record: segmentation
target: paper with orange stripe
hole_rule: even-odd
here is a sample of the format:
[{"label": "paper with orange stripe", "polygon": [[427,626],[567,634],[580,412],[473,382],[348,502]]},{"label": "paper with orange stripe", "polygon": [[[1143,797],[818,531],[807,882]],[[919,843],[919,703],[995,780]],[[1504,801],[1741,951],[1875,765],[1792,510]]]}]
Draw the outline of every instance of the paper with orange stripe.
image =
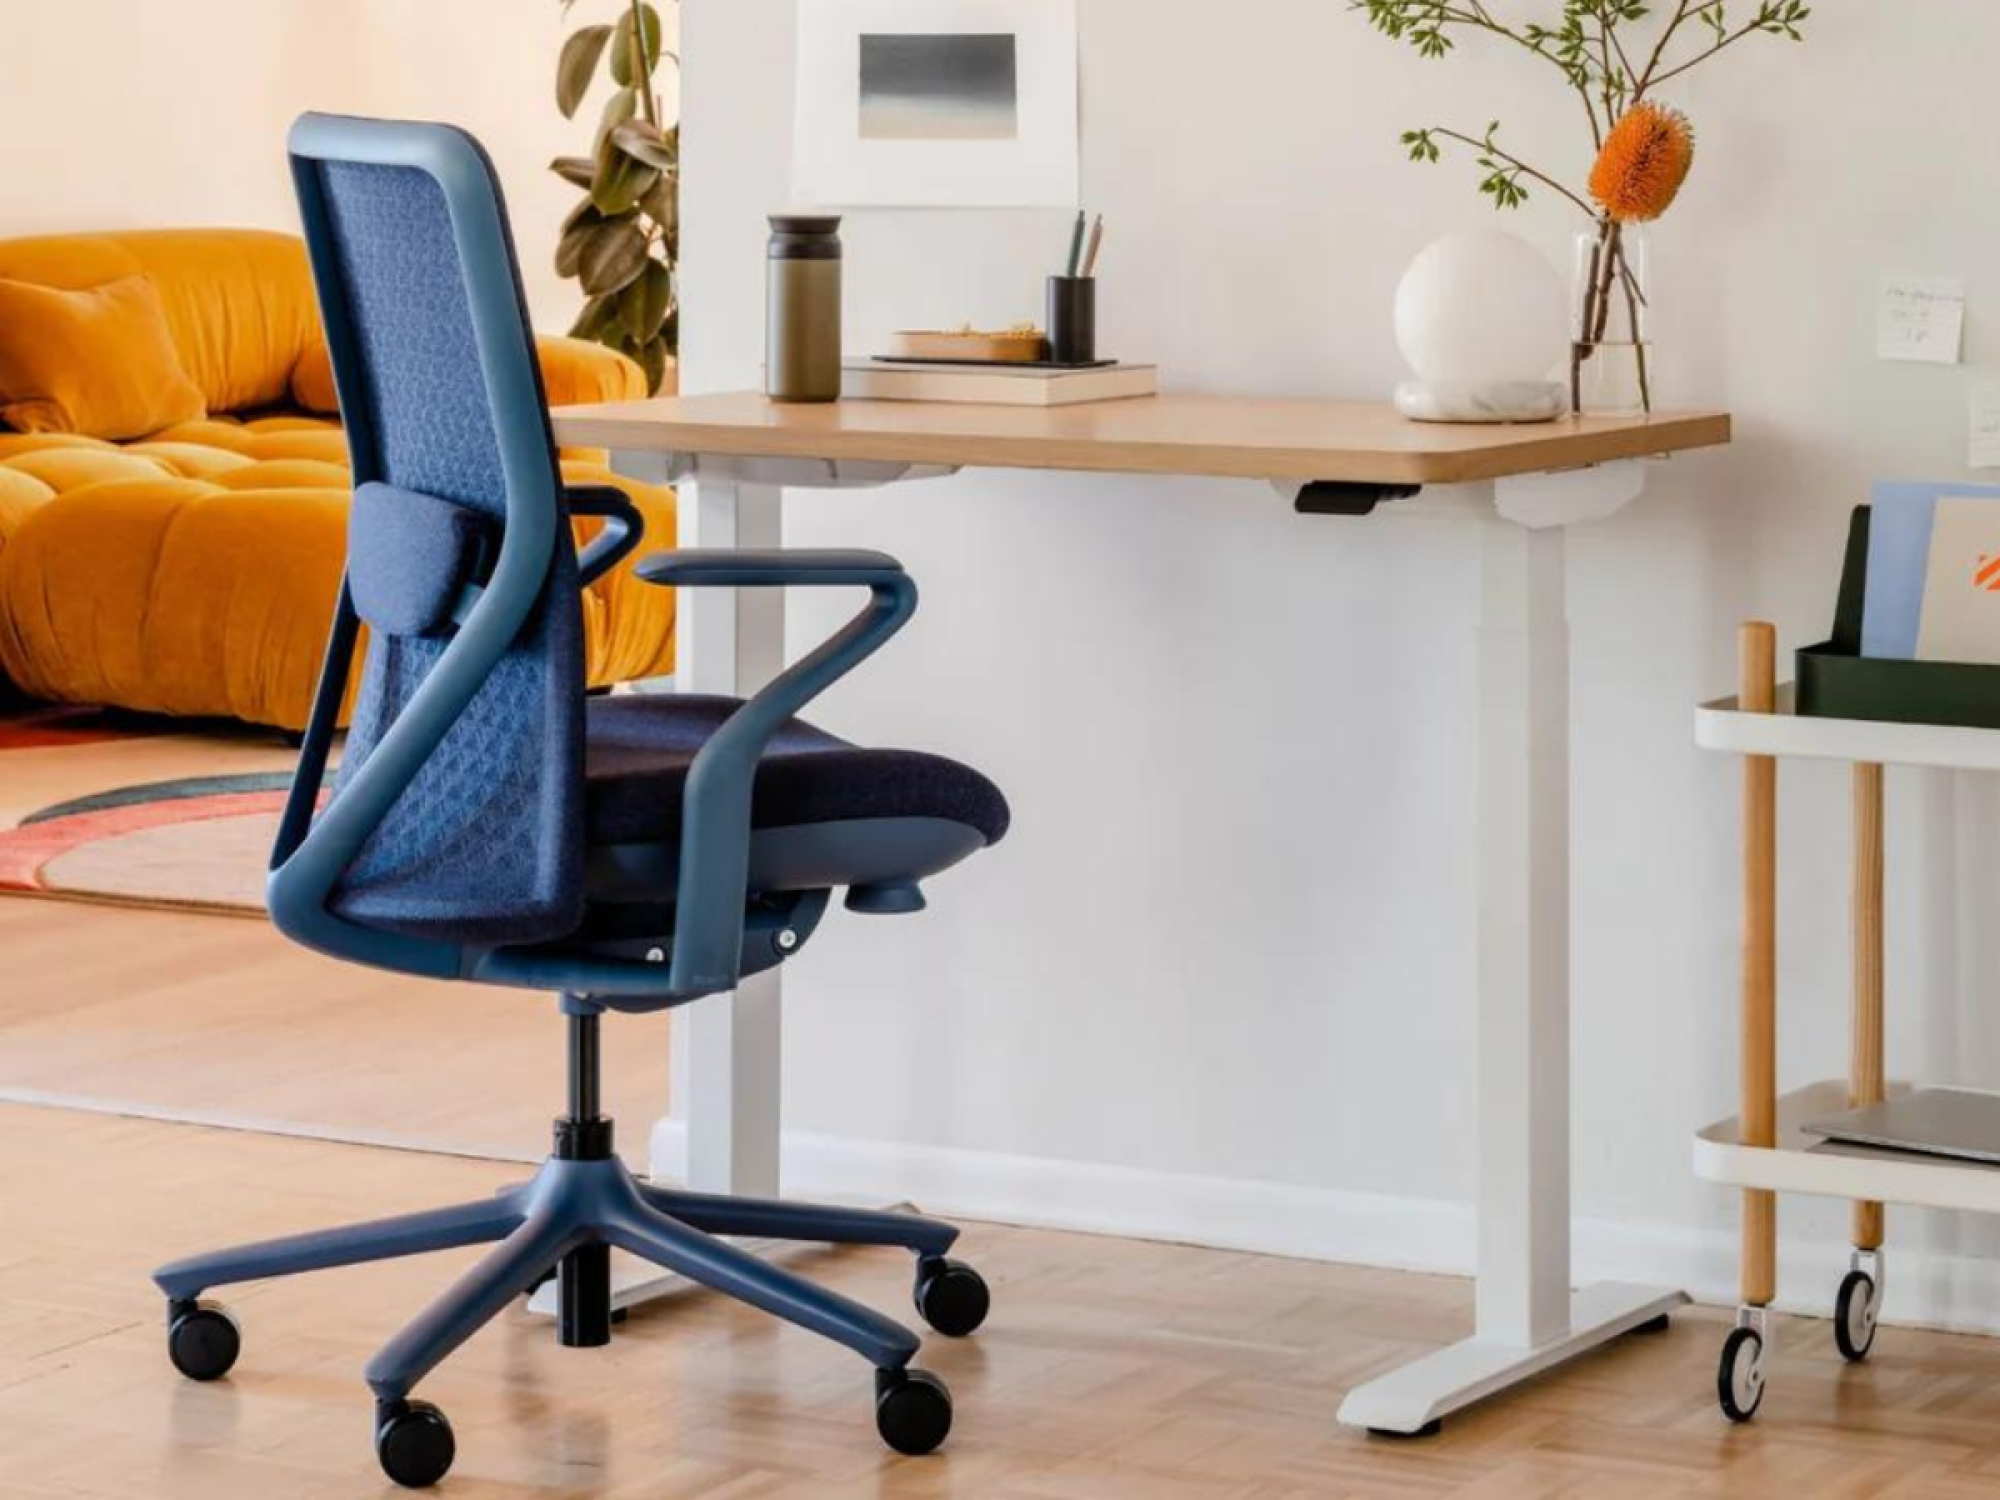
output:
[{"label": "paper with orange stripe", "polygon": [[1934,517],[1916,655],[1921,660],[2000,665],[2000,504],[1991,499],[1946,496],[1939,499]]}]

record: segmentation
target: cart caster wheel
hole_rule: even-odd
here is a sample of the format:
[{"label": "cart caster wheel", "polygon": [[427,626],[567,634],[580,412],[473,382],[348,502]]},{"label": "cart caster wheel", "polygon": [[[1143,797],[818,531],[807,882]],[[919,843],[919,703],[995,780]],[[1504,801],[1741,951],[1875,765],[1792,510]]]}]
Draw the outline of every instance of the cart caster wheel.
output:
[{"label": "cart caster wheel", "polygon": [[226,1375],[238,1358],[241,1346],[240,1329],[232,1315],[221,1304],[205,1301],[178,1301],[170,1305],[168,1345],[171,1362],[185,1377],[200,1382],[211,1382]]},{"label": "cart caster wheel", "polygon": [[1764,1346],[1762,1338],[1753,1328],[1738,1327],[1731,1330],[1722,1348],[1717,1381],[1718,1400],[1723,1412],[1734,1423],[1746,1423],[1755,1416],[1764,1395],[1765,1377],[1762,1365]]},{"label": "cart caster wheel", "polygon": [[437,1484],[448,1472],[455,1457],[455,1439],[449,1422],[437,1407],[425,1401],[397,1401],[378,1405],[375,1443],[378,1460],[388,1478],[405,1488],[426,1488]]},{"label": "cart caster wheel", "polygon": [[934,1257],[918,1260],[914,1297],[916,1309],[932,1329],[949,1337],[964,1337],[976,1331],[983,1323],[990,1309],[990,1293],[980,1274],[971,1266],[956,1260]]},{"label": "cart caster wheel", "polygon": [[879,1435],[888,1446],[906,1456],[920,1456],[931,1453],[943,1443],[952,1426],[952,1404],[948,1389],[936,1376],[919,1369],[877,1371],[876,1419]]},{"label": "cart caster wheel", "polygon": [[1656,1335],[1668,1332],[1671,1326],[1670,1314],[1662,1313],[1649,1320],[1634,1327],[1630,1332],[1637,1335]]},{"label": "cart caster wheel", "polygon": [[1850,1270],[1843,1279],[1838,1291],[1834,1316],[1834,1334],[1837,1347],[1843,1358],[1850,1363],[1859,1363],[1868,1357],[1876,1335],[1879,1298],[1876,1283],[1866,1271]]}]

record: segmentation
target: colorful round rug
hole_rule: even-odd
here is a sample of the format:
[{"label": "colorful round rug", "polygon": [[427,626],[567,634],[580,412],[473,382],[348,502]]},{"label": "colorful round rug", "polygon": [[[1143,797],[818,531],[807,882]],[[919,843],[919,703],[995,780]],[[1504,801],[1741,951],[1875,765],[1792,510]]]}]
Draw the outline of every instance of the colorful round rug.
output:
[{"label": "colorful round rug", "polygon": [[262,916],[265,869],[290,777],[282,772],[177,779],[118,788],[61,802],[26,815],[12,828],[0,830],[0,891]]}]

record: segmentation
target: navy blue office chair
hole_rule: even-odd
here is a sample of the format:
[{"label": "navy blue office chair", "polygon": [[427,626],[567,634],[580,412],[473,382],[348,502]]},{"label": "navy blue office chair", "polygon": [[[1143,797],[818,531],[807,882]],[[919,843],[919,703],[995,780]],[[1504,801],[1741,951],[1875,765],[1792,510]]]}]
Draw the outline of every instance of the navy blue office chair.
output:
[{"label": "navy blue office chair", "polygon": [[[863,551],[665,552],[638,566],[650,583],[696,587],[851,586],[870,591],[862,613],[749,700],[678,696],[585,697],[579,589],[640,544],[641,518],[618,491],[563,488],[498,181],[478,143],[449,126],[305,115],[292,130],[289,149],[356,479],[347,577],[267,884],[272,921],[293,940],[337,958],[420,976],[559,991],[569,1035],[569,1111],[556,1122],[554,1151],[530,1183],[481,1202],[182,1260],[155,1273],[169,1304],[170,1355],[195,1380],[224,1376],[241,1348],[237,1324],[200,1294],[220,1285],[482,1243],[498,1246],[369,1362],[379,1460],[391,1479],[414,1488],[442,1479],[456,1451],[449,1423],[410,1392],[437,1364],[516,1298],[555,1276],[564,1345],[603,1345],[611,1335],[609,1251],[614,1245],[848,1346],[876,1367],[876,1424],[885,1442],[911,1455],[935,1449],[951,1425],[943,1383],[910,1365],[920,1341],[896,1322],[729,1245],[725,1234],[891,1246],[915,1252],[917,1308],[936,1331],[963,1336],[982,1323],[990,1299],[976,1271],[946,1257],[957,1229],[922,1217],[693,1194],[638,1182],[621,1163],[598,1104],[601,1014],[654,1011],[717,994],[797,954],[839,888],[851,909],[889,913],[921,909],[919,882],[1002,837],[1010,815],[1001,793],[978,772],[935,755],[858,748],[793,717],[908,622],[916,589],[893,558]],[[371,629],[357,703],[329,798],[320,796],[360,623]],[[605,529],[577,556],[570,515],[603,515]]]}]

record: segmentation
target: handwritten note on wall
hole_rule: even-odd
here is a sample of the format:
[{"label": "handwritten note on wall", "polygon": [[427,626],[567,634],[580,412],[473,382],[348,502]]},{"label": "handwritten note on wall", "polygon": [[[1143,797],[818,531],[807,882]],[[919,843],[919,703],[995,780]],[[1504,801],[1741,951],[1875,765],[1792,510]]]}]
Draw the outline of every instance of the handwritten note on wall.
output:
[{"label": "handwritten note on wall", "polygon": [[1967,295],[1962,277],[1892,275],[1883,279],[1877,324],[1877,356],[1882,360],[1955,364],[1960,361]]}]

